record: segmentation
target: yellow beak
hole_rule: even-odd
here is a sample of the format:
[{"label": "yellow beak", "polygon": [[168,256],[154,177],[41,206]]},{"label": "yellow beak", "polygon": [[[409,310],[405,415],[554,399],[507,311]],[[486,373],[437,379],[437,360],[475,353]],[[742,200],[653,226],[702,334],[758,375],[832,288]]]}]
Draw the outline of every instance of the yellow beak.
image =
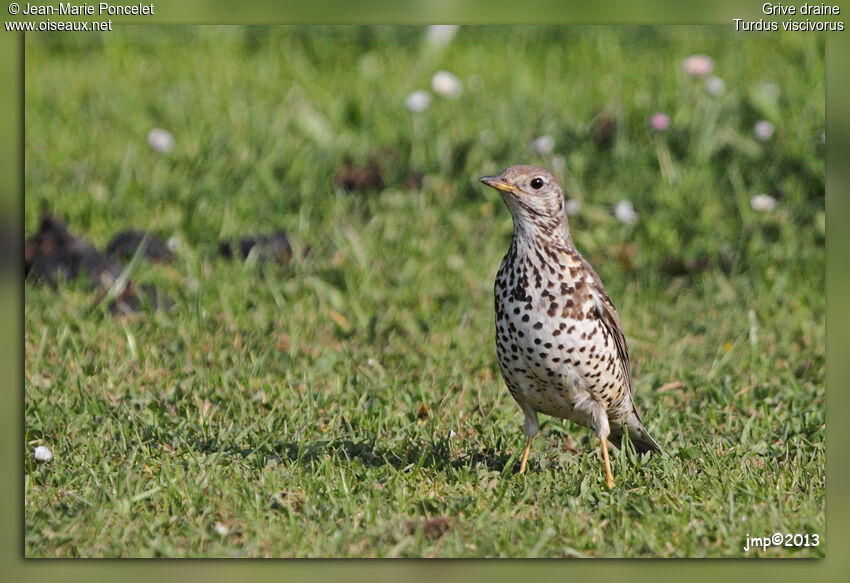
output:
[{"label": "yellow beak", "polygon": [[501,176],[487,176],[480,178],[481,182],[498,190],[504,192],[510,193],[514,193],[516,190],[515,186],[502,180]]}]

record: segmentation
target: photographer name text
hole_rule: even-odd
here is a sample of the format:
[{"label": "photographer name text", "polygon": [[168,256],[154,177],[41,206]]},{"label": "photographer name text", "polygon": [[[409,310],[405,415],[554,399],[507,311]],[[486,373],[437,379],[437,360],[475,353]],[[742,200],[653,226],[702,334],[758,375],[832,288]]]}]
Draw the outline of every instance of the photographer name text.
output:
[{"label": "photographer name text", "polygon": [[49,15],[72,16],[125,16],[154,15],[154,4],[137,4],[127,5],[102,2],[95,4],[86,4],[60,3],[56,5],[26,4],[20,9],[20,14],[30,16],[45,16]]}]

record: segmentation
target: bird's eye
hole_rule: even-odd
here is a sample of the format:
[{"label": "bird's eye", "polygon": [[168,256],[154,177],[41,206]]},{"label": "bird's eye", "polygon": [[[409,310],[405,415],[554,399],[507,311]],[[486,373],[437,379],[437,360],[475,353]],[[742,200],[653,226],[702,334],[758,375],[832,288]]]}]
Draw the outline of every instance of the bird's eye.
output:
[{"label": "bird's eye", "polygon": [[538,190],[543,186],[544,182],[542,178],[538,177],[533,179],[530,183],[533,189]]}]

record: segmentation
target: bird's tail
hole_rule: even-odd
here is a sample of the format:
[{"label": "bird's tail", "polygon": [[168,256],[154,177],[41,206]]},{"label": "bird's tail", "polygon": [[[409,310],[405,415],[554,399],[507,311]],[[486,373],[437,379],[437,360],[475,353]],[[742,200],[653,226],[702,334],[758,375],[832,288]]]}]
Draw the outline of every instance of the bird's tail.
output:
[{"label": "bird's tail", "polygon": [[612,425],[609,438],[616,446],[620,447],[623,435],[627,429],[629,439],[634,446],[637,453],[654,452],[661,453],[662,449],[659,445],[649,434],[636,411],[633,412],[622,426],[618,427]]}]

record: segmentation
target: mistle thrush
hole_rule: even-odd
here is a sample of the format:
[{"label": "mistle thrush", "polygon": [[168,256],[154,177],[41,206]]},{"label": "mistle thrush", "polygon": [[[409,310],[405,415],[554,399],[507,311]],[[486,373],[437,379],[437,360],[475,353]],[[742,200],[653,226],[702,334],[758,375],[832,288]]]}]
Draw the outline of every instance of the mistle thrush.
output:
[{"label": "mistle thrush", "polygon": [[482,182],[500,191],[513,219],[512,241],[499,269],[495,284],[496,343],[499,366],[509,391],[524,412],[524,432],[527,437],[519,472],[524,473],[533,438],[539,433],[538,412],[566,419],[594,430],[601,442],[607,484],[613,489],[614,483],[606,441],[610,438],[618,446],[626,430],[637,452],[660,451],[658,444],[650,437],[637,412],[633,399],[629,354],[618,315],[597,274],[576,249],[571,238],[561,187],[550,172],[534,166],[511,166],[500,175],[481,178]]}]

